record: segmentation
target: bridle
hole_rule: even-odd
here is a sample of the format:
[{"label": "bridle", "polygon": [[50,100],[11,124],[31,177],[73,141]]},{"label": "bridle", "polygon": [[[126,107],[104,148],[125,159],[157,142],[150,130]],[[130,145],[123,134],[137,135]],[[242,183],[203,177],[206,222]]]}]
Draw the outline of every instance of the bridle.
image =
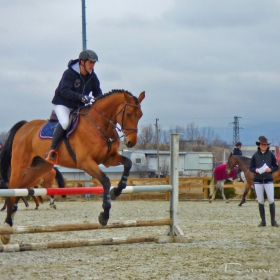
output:
[{"label": "bridle", "polygon": [[[97,128],[103,135],[107,140],[108,147],[109,151],[110,151],[112,143],[115,142],[123,137],[125,138],[126,137],[130,134],[134,132],[138,132],[137,128],[126,127],[124,122],[125,112],[127,106],[131,106],[137,108],[141,108],[141,106],[139,105],[131,104],[126,102],[123,106],[115,116],[116,119],[119,114],[122,114],[122,117],[121,128],[120,128],[116,125],[101,112],[94,107],[93,105],[87,105],[88,111],[85,113],[80,112],[79,114],[88,117],[90,120]],[[117,136],[115,139],[108,136],[105,131],[101,129],[101,128],[92,118],[89,114],[89,113],[91,109],[93,109],[101,116],[111,125],[112,125],[115,132]],[[124,130],[129,130],[130,132],[126,134],[124,134]],[[117,131],[122,133],[121,137],[118,135]]]}]

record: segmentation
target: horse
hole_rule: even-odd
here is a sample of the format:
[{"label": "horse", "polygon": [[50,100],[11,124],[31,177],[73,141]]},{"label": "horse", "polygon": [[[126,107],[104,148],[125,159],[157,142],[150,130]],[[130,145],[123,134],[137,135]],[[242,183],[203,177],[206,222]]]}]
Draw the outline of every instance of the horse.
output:
[{"label": "horse", "polygon": [[[239,166],[240,170],[242,170],[246,179],[245,185],[245,189],[240,203],[238,206],[243,206],[243,205],[246,201],[246,197],[248,193],[250,188],[254,189],[254,175],[249,169],[251,158],[243,156],[234,155],[231,153],[228,159],[227,166],[227,172],[231,172],[232,169],[237,165]],[[280,177],[280,170],[277,171],[273,173],[273,177],[274,181],[278,180]],[[280,161],[278,161],[278,166],[280,163]]]},{"label": "horse", "polygon": [[[96,98],[92,104],[82,107],[75,111],[77,124],[74,130],[63,139],[57,150],[57,164],[64,167],[81,169],[94,178],[98,179],[102,185],[104,190],[102,207],[104,211],[99,213],[98,220],[101,226],[107,225],[110,216],[111,200],[115,200],[122,192],[126,187],[127,181],[132,165],[132,161],[119,153],[120,139],[124,137],[124,143],[129,149],[137,144],[138,122],[143,114],[141,108],[141,103],[145,96],[145,91],[140,93],[139,97],[133,96],[130,92],[123,90],[113,90],[108,93]],[[45,120],[34,120],[32,121],[21,121],[15,124],[11,129],[8,136],[7,143],[3,148],[0,157],[0,163],[3,179],[7,188],[24,188],[30,186],[32,181],[50,171],[55,163],[44,160],[49,149],[52,139],[40,139],[39,134],[43,126],[48,122]],[[123,165],[124,169],[123,173],[117,187],[110,189],[111,185],[109,179],[104,172],[100,169],[99,164],[103,164],[105,167]],[[14,207],[15,201],[15,197],[9,197],[7,203],[7,215],[5,221],[5,226],[9,227],[13,227],[13,221],[17,208]],[[8,244],[10,239],[10,235],[1,235],[2,244]]]},{"label": "horse", "polygon": [[220,189],[221,194],[223,199],[227,204],[228,202],[224,194],[224,185],[225,181],[231,179],[229,178],[235,179],[236,177],[236,170],[234,169],[229,173],[226,172],[226,164],[222,164],[222,165],[217,166],[213,169],[212,178],[210,184],[210,191],[209,200],[210,204],[214,199],[215,201],[215,196],[218,189]]},{"label": "horse", "polygon": [[[32,188],[38,188],[38,184],[39,185],[45,188],[49,188],[52,187],[55,179],[59,188],[65,188],[65,184],[63,176],[60,172],[57,167],[54,167],[50,172],[43,174],[43,176],[37,179],[37,184]],[[35,210],[38,210],[39,206],[39,202],[43,204],[43,199],[41,196],[35,197],[37,196],[31,196],[33,199],[35,203]],[[15,201],[16,205],[20,199],[22,200],[28,209],[29,205],[27,201],[24,197],[17,197]],[[55,201],[54,200],[54,196],[50,196],[50,207],[56,209]],[[7,205],[7,197],[3,206],[0,211],[4,211],[6,209]],[[63,197],[67,197],[65,196],[63,195]]]}]

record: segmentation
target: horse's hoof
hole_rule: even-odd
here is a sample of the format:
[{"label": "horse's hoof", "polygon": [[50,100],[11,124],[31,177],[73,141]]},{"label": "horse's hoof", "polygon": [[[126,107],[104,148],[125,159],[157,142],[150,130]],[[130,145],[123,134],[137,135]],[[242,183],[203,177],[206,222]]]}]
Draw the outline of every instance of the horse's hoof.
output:
[{"label": "horse's hoof", "polygon": [[38,207],[37,207],[33,210],[38,210]]},{"label": "horse's hoof", "polygon": [[55,204],[53,207],[56,211],[57,208]]},{"label": "horse's hoof", "polygon": [[99,219],[99,221],[100,225],[105,226],[107,225],[108,221],[108,219],[106,219],[103,217],[103,213],[101,212],[98,219]]},{"label": "horse's hoof", "polygon": [[110,192],[110,196],[111,200],[116,200],[117,198],[117,197],[114,192],[114,188],[110,189],[110,190],[109,194]]},{"label": "horse's hoof", "polygon": [[209,203],[212,203],[212,200],[210,198]]},{"label": "horse's hoof", "polygon": [[226,201],[226,203],[229,203],[229,201]]}]

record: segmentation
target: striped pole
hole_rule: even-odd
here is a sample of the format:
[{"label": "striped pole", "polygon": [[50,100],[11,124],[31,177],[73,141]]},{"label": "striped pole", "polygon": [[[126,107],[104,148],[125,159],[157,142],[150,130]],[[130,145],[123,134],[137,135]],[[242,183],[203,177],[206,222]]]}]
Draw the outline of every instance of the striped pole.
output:
[{"label": "striped pole", "polygon": [[[66,195],[89,194],[103,194],[103,187],[83,187],[79,188],[48,188],[42,189],[44,188],[36,189],[0,189],[0,197],[23,196],[43,196],[48,195],[46,196],[59,195]],[[136,193],[147,192],[163,192],[172,191],[172,185],[155,185],[153,186],[128,186],[121,192],[124,194]]]}]

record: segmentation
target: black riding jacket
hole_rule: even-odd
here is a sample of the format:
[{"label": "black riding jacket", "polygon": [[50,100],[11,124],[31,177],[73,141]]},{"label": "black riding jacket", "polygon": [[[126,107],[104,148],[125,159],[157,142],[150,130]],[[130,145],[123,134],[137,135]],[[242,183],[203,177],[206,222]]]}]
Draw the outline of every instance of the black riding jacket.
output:
[{"label": "black riding jacket", "polygon": [[100,88],[100,83],[96,75],[93,71],[85,76],[80,74],[79,63],[79,59],[69,61],[68,65],[68,69],[64,72],[62,77],[56,90],[52,103],[56,105],[63,105],[69,108],[75,109],[84,106],[84,103],[81,102],[81,95],[89,95],[90,92],[92,92],[92,95],[96,98],[102,95],[102,92]]},{"label": "black riding jacket", "polygon": [[[273,175],[271,175],[279,169],[279,168],[275,155],[270,151],[269,150],[269,146],[268,148],[263,154],[258,146],[258,151],[255,153],[251,159],[250,167],[249,168],[252,173],[254,173],[254,182],[262,183],[266,183],[273,182]],[[256,174],[256,169],[262,167],[266,162],[267,166],[271,169],[271,172],[265,172],[261,174],[257,173]]]},{"label": "black riding jacket", "polygon": [[235,147],[234,147],[233,151],[233,155],[237,155],[242,156],[242,152],[239,148]]}]

